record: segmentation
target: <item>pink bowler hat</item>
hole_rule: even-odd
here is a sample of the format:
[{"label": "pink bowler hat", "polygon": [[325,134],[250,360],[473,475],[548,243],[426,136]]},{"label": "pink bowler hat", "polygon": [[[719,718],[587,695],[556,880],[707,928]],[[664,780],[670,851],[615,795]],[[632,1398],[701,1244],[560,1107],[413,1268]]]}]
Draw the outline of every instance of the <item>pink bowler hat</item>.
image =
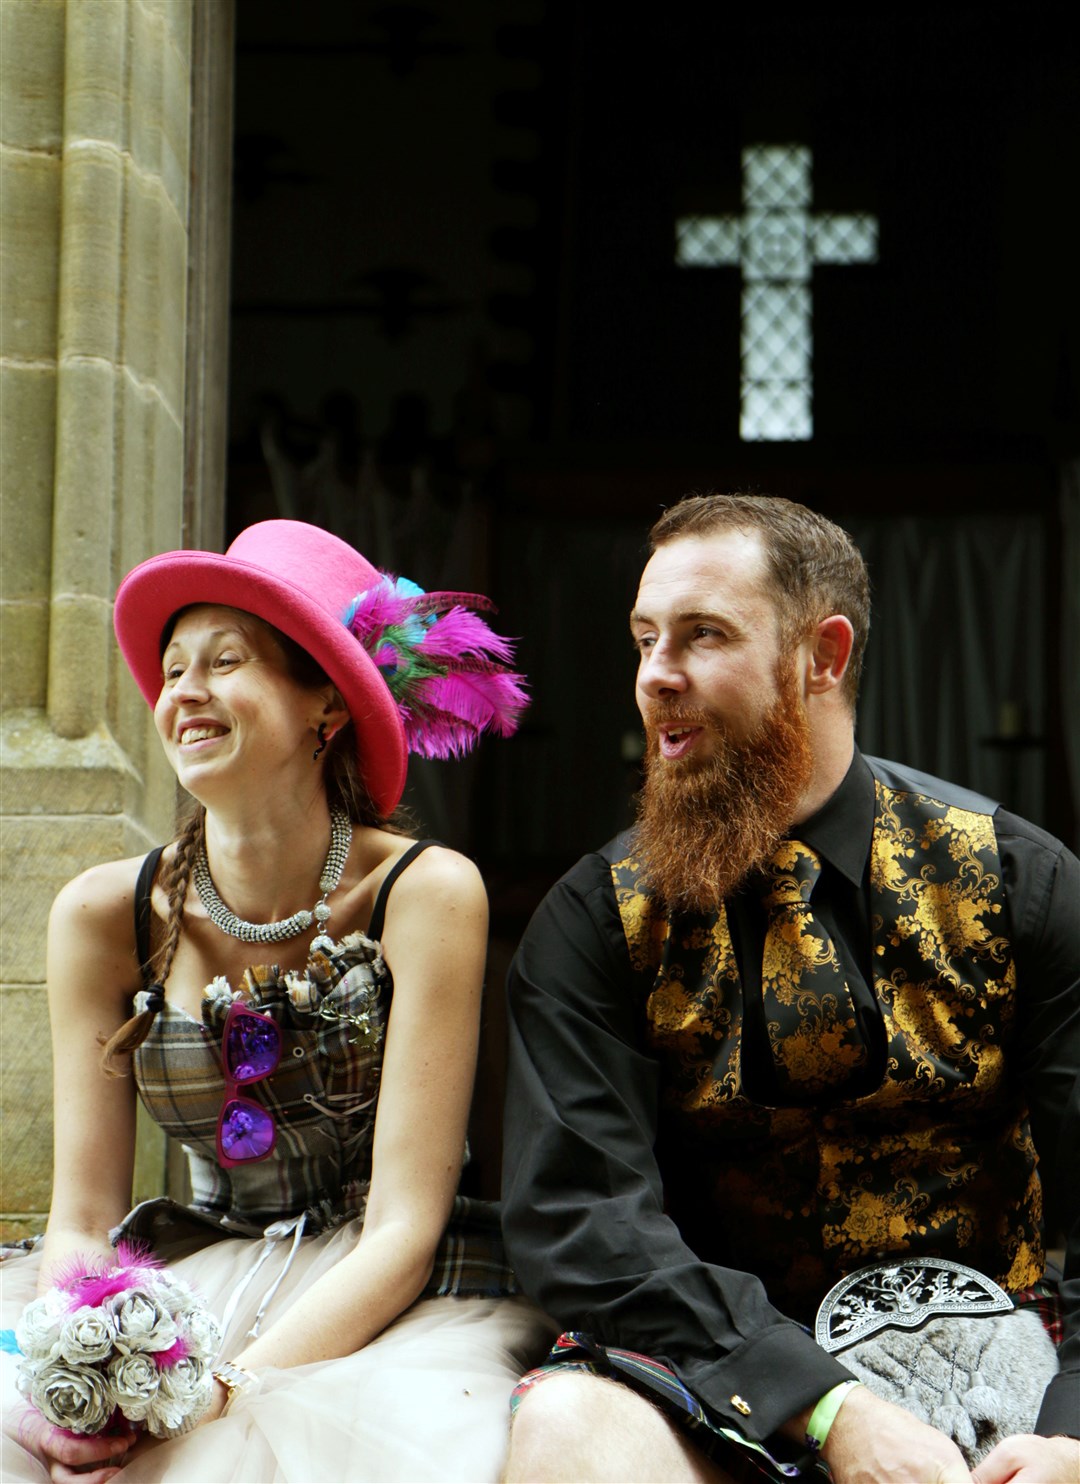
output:
[{"label": "pink bowler hat", "polygon": [[223,605],[256,615],[294,640],[314,659],[338,689],[354,723],[361,775],[378,812],[387,817],[400,801],[406,779],[407,745],[402,717],[381,671],[345,622],[354,599],[385,581],[383,574],[349,545],[322,529],[300,521],[277,519],[254,524],[240,534],[224,555],[198,550],[173,551],[143,561],[123,579],[115,599],[114,622],[121,651],[147,703],[154,707],[162,686],[162,637],[172,616],[193,603]]}]

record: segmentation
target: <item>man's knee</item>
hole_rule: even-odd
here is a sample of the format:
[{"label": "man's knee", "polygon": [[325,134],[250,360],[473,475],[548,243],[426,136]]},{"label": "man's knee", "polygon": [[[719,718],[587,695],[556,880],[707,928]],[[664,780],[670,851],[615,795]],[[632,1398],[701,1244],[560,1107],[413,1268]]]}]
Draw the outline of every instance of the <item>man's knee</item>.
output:
[{"label": "man's knee", "polygon": [[530,1481],[664,1479],[694,1481],[721,1481],[721,1475],[655,1405],[629,1387],[607,1378],[571,1373],[549,1376],[526,1391],[517,1408],[511,1434],[510,1454],[506,1477],[508,1484],[526,1484]]},{"label": "man's knee", "polygon": [[620,1408],[624,1387],[604,1378],[583,1374],[570,1373],[549,1376],[533,1384],[521,1397],[514,1416],[511,1435],[512,1457],[544,1458],[555,1449],[574,1452],[604,1431]]}]

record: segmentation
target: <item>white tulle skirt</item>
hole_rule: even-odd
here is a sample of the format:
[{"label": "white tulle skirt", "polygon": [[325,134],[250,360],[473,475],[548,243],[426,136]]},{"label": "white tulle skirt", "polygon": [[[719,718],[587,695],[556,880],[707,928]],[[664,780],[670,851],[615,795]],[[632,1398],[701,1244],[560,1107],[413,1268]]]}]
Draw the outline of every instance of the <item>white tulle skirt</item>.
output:
[{"label": "white tulle skirt", "polygon": [[[417,1484],[421,1481],[498,1481],[505,1461],[511,1391],[523,1372],[542,1360],[554,1333],[549,1320],[525,1298],[443,1298],[419,1301],[363,1349],[347,1357],[285,1370],[262,1369],[257,1390],[241,1392],[226,1416],[149,1450],[124,1467],[121,1484],[218,1484],[302,1484],[389,1481]],[[304,1291],[356,1244],[360,1223],[354,1222],[303,1241],[290,1259],[288,1241],[276,1245],[244,1287],[264,1244],[258,1241],[228,1238],[171,1263],[220,1315],[235,1301],[222,1349],[225,1357],[239,1352],[256,1313],[275,1282],[281,1280],[262,1321],[265,1329],[292,1304],[303,1304]],[[17,1443],[18,1419],[26,1404],[15,1388],[16,1355],[0,1355],[4,1435],[2,1461],[4,1481],[47,1481],[47,1470]],[[2,1267],[2,1329],[13,1329],[24,1305],[35,1296],[40,1258],[35,1252],[10,1257]]]}]

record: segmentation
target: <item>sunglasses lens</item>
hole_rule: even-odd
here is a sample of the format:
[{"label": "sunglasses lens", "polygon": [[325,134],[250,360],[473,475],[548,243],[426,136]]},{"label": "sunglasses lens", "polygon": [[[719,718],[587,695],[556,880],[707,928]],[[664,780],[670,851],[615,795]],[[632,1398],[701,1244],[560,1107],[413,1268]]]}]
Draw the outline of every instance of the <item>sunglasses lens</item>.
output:
[{"label": "sunglasses lens", "polygon": [[268,1153],[274,1144],[275,1128],[272,1115],[248,1101],[230,1100],[223,1107],[220,1124],[220,1145],[222,1153],[229,1159],[237,1161],[260,1159]]},{"label": "sunglasses lens", "polygon": [[246,1082],[267,1076],[276,1068],[280,1055],[280,1031],[274,1021],[252,1014],[243,1014],[232,1020],[228,1027],[225,1042],[225,1062],[230,1079],[235,1082]]}]

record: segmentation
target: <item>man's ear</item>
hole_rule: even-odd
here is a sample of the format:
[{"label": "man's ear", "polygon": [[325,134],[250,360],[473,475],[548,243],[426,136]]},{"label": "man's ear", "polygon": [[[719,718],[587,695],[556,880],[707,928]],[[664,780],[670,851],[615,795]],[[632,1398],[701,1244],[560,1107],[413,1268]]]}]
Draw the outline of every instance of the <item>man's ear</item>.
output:
[{"label": "man's ear", "polygon": [[819,622],[809,639],[809,656],[806,679],[808,693],[823,694],[840,686],[851,656],[854,635],[852,624],[845,615],[832,615]]}]

